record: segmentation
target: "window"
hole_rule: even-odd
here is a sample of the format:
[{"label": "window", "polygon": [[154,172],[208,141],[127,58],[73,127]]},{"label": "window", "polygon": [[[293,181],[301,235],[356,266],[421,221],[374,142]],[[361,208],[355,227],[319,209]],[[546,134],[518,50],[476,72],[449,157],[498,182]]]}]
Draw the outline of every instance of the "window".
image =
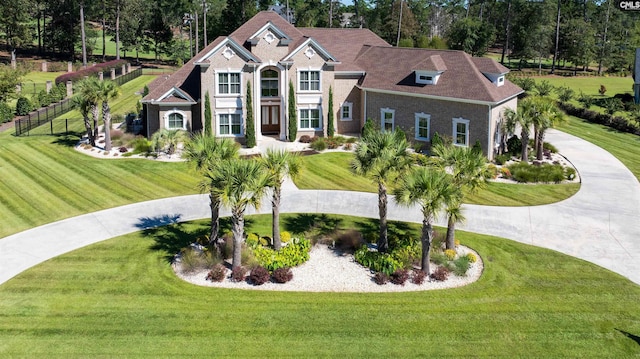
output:
[{"label": "window", "polygon": [[299,71],[299,91],[320,91],[320,71]]},{"label": "window", "polygon": [[504,85],[504,76],[500,76],[497,81],[497,86],[501,86]]},{"label": "window", "polygon": [[417,140],[430,141],[430,115],[423,113],[415,113],[415,137]]},{"label": "window", "polygon": [[219,114],[219,135],[242,135],[242,125],[241,114]]},{"label": "window", "polygon": [[169,114],[168,119],[168,126],[166,126],[170,129],[181,129],[183,128],[184,120],[183,116],[179,113],[174,112],[174,113]]},{"label": "window", "polygon": [[185,114],[181,111],[179,111],[175,108],[170,111],[171,112],[166,113],[164,118],[165,120],[165,128],[173,130],[176,129],[181,129],[186,130],[186,118]]},{"label": "window", "polygon": [[453,130],[452,134],[453,140],[453,144],[459,146],[468,146],[469,142],[469,120],[464,119],[460,118],[453,118]]},{"label": "window", "polygon": [[387,108],[383,108],[382,110],[381,108],[381,128],[383,132],[386,131],[393,131],[394,129],[394,122],[395,110]]},{"label": "window", "polygon": [[321,129],[320,114],[320,109],[300,109],[300,129],[308,129],[319,130]]},{"label": "window", "polygon": [[218,73],[218,94],[234,94],[238,95],[241,93],[240,78],[240,73]]},{"label": "window", "polygon": [[264,70],[261,75],[262,79],[261,80],[261,97],[277,97],[279,94],[279,87],[278,72],[274,70]]},{"label": "window", "polygon": [[349,102],[346,102],[341,105],[340,114],[340,119],[343,121],[351,121],[352,119],[352,110],[353,104]]}]

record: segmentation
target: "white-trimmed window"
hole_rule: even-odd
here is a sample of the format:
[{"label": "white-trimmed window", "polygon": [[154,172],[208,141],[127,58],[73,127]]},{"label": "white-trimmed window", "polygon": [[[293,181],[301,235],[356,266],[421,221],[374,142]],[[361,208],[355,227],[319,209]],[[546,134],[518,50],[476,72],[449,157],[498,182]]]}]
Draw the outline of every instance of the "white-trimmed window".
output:
[{"label": "white-trimmed window", "polygon": [[453,144],[459,146],[469,146],[469,120],[461,118],[453,118],[452,125],[453,123],[452,130]]},{"label": "white-trimmed window", "polygon": [[341,105],[340,110],[340,119],[343,121],[351,121],[353,118],[353,103],[349,102],[345,102]]},{"label": "white-trimmed window", "polygon": [[277,71],[270,69],[262,71],[261,76],[261,97],[277,97],[279,94],[279,75]]},{"label": "white-trimmed window", "polygon": [[242,115],[239,113],[224,113],[218,115],[218,134],[222,136],[242,136]]},{"label": "white-trimmed window", "polygon": [[423,141],[430,141],[430,115],[423,113],[415,113],[415,139]]},{"label": "white-trimmed window", "polygon": [[173,130],[177,129],[186,130],[186,115],[182,112],[174,109],[165,115],[165,128],[168,129]]},{"label": "white-trimmed window", "polygon": [[322,130],[321,112],[320,108],[303,108],[299,110],[299,129],[304,130],[313,130],[318,131]]},{"label": "white-trimmed window", "polygon": [[393,109],[387,108],[383,108],[379,111],[381,111],[381,129],[383,132],[386,131],[393,131],[395,127],[394,122],[395,114],[395,110]]},{"label": "white-trimmed window", "polygon": [[238,72],[222,72],[217,74],[218,82],[218,94],[226,95],[224,94],[233,95],[241,95],[241,74]]},{"label": "white-trimmed window", "polygon": [[320,85],[320,71],[304,70],[306,71],[299,71],[298,76],[299,74],[299,90],[302,91],[317,92],[321,90]]}]

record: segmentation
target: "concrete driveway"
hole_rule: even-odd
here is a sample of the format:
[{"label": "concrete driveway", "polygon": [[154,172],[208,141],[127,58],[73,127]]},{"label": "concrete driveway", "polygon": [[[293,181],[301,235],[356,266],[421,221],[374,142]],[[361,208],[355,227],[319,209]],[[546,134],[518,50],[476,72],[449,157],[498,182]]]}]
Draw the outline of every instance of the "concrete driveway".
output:
[{"label": "concrete driveway", "polygon": [[[528,207],[500,207],[469,205],[464,206],[467,221],[457,228],[502,237],[555,250],[594,263],[618,273],[640,285],[640,185],[631,172],[609,153],[591,143],[558,131],[550,130],[546,141],[553,143],[565,157],[574,164],[583,179],[581,189],[575,196],[556,204]],[[160,225],[209,217],[208,197],[204,195],[192,195],[138,203],[87,214],[38,227],[0,239],[0,285],[21,272],[46,260],[81,247],[121,235]],[[290,182],[283,192],[282,212],[301,213],[307,212],[341,214],[377,218],[377,194],[341,191],[299,190]],[[389,219],[417,222],[421,222],[420,212],[415,208],[401,208],[390,198]],[[265,201],[258,213],[270,213],[269,201]],[[437,223],[444,226],[443,219]]]}]

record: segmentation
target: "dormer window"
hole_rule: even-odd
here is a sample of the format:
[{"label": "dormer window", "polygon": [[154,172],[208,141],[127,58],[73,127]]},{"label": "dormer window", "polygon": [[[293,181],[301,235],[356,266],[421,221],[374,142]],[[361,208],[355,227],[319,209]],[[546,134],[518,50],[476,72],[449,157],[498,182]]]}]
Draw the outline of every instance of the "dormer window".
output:
[{"label": "dormer window", "polygon": [[489,79],[492,83],[498,87],[503,86],[505,82],[505,75],[503,74],[487,73],[483,73],[487,79]]},{"label": "dormer window", "polygon": [[497,81],[497,86],[501,86],[504,85],[504,76],[500,76]]},{"label": "dormer window", "polygon": [[415,80],[417,84],[435,85],[437,82],[440,75],[440,73],[438,73],[423,71],[416,70],[415,72],[416,80]]}]

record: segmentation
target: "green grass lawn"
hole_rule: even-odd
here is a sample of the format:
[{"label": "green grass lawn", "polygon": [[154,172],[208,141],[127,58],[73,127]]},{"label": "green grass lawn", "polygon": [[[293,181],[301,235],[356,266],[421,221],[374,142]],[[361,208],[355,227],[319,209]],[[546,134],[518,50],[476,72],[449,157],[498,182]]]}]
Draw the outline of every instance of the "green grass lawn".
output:
[{"label": "green grass lawn", "polygon": [[[31,131],[30,136],[14,137],[12,130],[0,133],[0,217],[0,238],[39,225],[81,214],[112,207],[146,200],[197,193],[196,185],[201,178],[184,163],[167,163],[136,159],[101,160],[79,153],[73,149],[83,128],[80,114],[76,111],[71,111],[54,122],[56,131],[63,132],[64,118],[70,119],[70,130],[78,132],[65,136],[37,136],[38,133],[49,133],[49,125],[44,125]],[[121,97],[111,103],[113,114],[124,114],[135,109],[135,103],[141,97],[134,94],[155,77],[142,76],[123,85]]]},{"label": "green grass lawn", "polygon": [[[377,186],[369,179],[354,175],[349,169],[349,164],[354,154],[343,152],[332,152],[323,154],[303,157],[305,166],[301,176],[295,182],[300,189],[318,189],[359,191],[377,193]],[[487,187],[465,198],[465,203],[501,206],[523,206],[547,204],[557,202],[572,196],[579,190],[580,184],[540,185],[489,183]]]},{"label": "green grass lawn", "polygon": [[[580,77],[544,76],[540,77],[536,76],[532,78],[539,82],[545,80],[555,87],[565,86],[574,89],[576,97],[582,91],[584,94],[593,96],[597,98],[604,97],[611,97],[617,94],[629,93],[632,94],[633,79],[630,77]],[[600,85],[604,85],[607,90],[604,96],[599,94]],[[557,96],[554,91],[551,95]]]},{"label": "green grass lawn", "polygon": [[586,140],[601,147],[609,152],[619,160],[640,180],[640,136],[627,133],[623,133],[602,125],[590,123],[575,117],[569,117],[567,122],[558,126],[558,129]]},{"label": "green grass lawn", "polygon": [[[0,357],[82,358],[87,357],[333,357],[350,358],[390,357],[557,358],[632,358],[640,355],[637,338],[640,334],[640,287],[618,275],[594,265],[559,253],[499,238],[459,232],[461,243],[477,250],[485,262],[484,272],[476,283],[456,289],[385,294],[363,293],[308,293],[234,290],[200,287],[183,282],[173,274],[167,259],[180,247],[207,230],[205,221],[155,229],[116,238],[54,258],[19,275],[0,287]],[[344,227],[353,225],[370,226],[374,224],[368,219],[339,217],[335,219]],[[249,230],[268,227],[268,216],[248,217]],[[296,215],[284,215],[283,223],[300,223]]]}]

